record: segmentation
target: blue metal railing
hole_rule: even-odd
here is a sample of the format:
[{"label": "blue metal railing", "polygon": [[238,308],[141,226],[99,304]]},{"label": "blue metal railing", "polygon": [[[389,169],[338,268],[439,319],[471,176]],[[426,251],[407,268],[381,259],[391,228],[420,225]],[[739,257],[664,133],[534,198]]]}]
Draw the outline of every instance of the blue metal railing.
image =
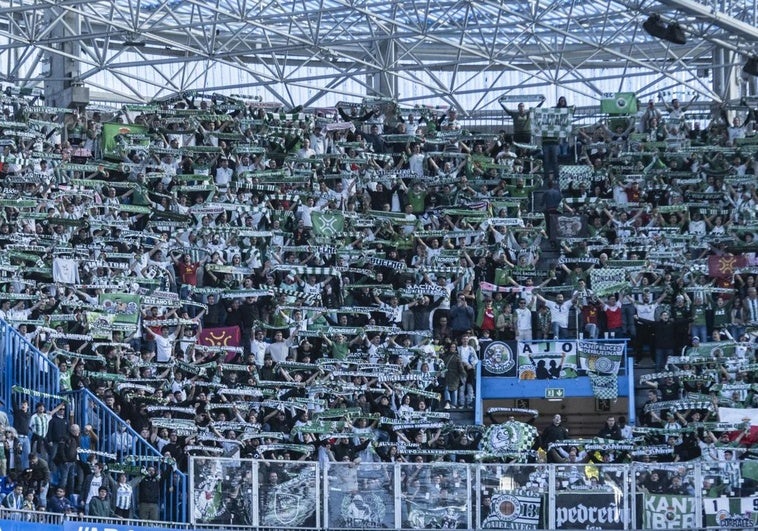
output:
[{"label": "blue metal railing", "polygon": [[[21,388],[32,392],[18,390],[18,396],[28,397],[32,406],[38,402],[44,403],[49,410],[59,405],[61,395],[69,401],[68,414],[83,428],[90,424],[98,442],[90,449],[105,454],[115,454],[118,461],[127,461],[130,455],[136,465],[146,466],[164,461],[161,453],[139,434],[126,422],[87,389],[60,393],[60,372],[52,361],[5,321],[0,319],[0,397],[8,405],[7,412],[12,421],[12,409],[10,405],[15,403],[13,387]],[[170,522],[187,522],[187,475],[164,463],[155,467],[162,473],[161,519]],[[118,437],[127,442],[126,446],[120,446]],[[109,458],[103,458],[103,462],[109,462]]]},{"label": "blue metal railing", "polygon": [[13,387],[17,386],[21,388],[51,395],[58,395],[60,387],[60,373],[58,367],[44,354],[35,347],[21,334],[4,320],[0,320],[0,396],[6,405],[9,418],[12,422],[13,404],[17,403],[20,397],[28,398],[33,412],[36,402],[45,404],[48,411],[57,405],[61,401],[55,398],[42,396],[26,395],[22,392],[13,397]]},{"label": "blue metal railing", "polygon": [[97,436],[96,448],[90,448],[105,454],[113,454],[117,458],[101,458],[107,464],[114,461],[121,464],[133,464],[141,466],[155,465],[162,477],[161,516],[162,520],[173,522],[187,522],[186,498],[187,480],[186,475],[168,464],[157,464],[156,461],[163,461],[163,457],[159,451],[132,428],[130,424],[120,417],[97,397],[87,389],[65,393],[73,405],[75,422],[82,427],[90,425]]}]

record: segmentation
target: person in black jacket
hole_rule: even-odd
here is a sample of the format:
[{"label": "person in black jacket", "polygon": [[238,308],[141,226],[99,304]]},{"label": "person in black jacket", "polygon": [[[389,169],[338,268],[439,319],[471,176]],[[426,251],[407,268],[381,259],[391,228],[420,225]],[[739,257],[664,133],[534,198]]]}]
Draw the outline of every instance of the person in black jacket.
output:
[{"label": "person in black jacket", "polygon": [[664,370],[669,356],[673,356],[675,343],[675,323],[670,320],[670,315],[668,311],[661,312],[660,321],[656,322],[654,326],[655,346],[655,356],[656,370],[660,371]]},{"label": "person in black jacket", "polygon": [[616,423],[615,417],[609,416],[602,428],[601,428],[596,436],[607,439],[620,440],[622,439],[621,431],[619,427]]},{"label": "person in black jacket", "polygon": [[139,483],[138,492],[138,516],[142,520],[156,521],[160,519],[159,509],[160,503],[160,499],[161,483],[155,467],[151,465],[147,469],[147,474],[143,477]]},{"label": "person in black jacket", "polygon": [[39,457],[35,452],[29,455],[29,477],[30,487],[33,488],[38,499],[38,506],[46,507],[48,490],[50,481],[50,471],[47,461]]},{"label": "person in black jacket", "polygon": [[78,470],[78,454],[80,435],[80,427],[76,424],[72,424],[69,429],[68,433],[59,444],[56,456],[56,464],[58,467],[58,484],[65,487],[67,492],[75,492]]},{"label": "person in black jacket", "polygon": [[57,457],[58,448],[63,440],[67,435],[69,431],[69,421],[65,414],[65,404],[63,408],[59,406],[56,412],[51,416],[48,427],[48,431],[46,437],[47,454],[49,458],[49,462],[52,466],[51,471],[54,475],[57,471],[59,459]]},{"label": "person in black jacket", "polygon": [[30,424],[32,414],[29,407],[29,403],[27,399],[22,399],[19,403],[17,400],[17,394],[13,393],[14,404],[13,427],[17,430],[19,444],[21,449],[20,461],[21,469],[25,469],[29,467],[29,455],[31,451],[30,436]]},{"label": "person in black jacket", "polygon": [[568,429],[562,425],[562,418],[560,414],[556,414],[553,418],[553,422],[543,430],[541,439],[543,449],[547,452],[548,462],[562,462],[563,460],[557,452],[553,449],[549,449],[549,445],[552,443],[564,440],[568,438]]}]

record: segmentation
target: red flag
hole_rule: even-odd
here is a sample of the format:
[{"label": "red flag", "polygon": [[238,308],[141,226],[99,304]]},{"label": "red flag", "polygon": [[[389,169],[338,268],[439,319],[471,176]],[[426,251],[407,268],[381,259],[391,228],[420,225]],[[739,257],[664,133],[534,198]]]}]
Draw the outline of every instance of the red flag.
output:
[{"label": "red flag", "polygon": [[[241,343],[241,329],[237,326],[226,327],[206,328],[201,331],[198,337],[198,344],[206,346],[220,346],[239,347]],[[236,354],[234,351],[228,351],[225,360],[227,362],[234,358]]]},{"label": "red flag", "polygon": [[716,278],[727,277],[731,277],[736,269],[747,266],[747,258],[741,255],[737,256],[729,254],[723,255],[710,255],[708,261],[709,276]]}]

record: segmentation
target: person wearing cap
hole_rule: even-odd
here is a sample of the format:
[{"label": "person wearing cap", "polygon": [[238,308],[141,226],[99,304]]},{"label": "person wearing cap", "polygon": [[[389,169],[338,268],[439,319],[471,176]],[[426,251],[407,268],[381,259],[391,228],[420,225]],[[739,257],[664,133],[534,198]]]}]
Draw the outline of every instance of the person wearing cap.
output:
[{"label": "person wearing cap", "polygon": [[684,356],[697,353],[697,350],[701,342],[701,338],[698,336],[692,336],[691,341],[691,345],[683,347],[682,351],[682,355]]}]

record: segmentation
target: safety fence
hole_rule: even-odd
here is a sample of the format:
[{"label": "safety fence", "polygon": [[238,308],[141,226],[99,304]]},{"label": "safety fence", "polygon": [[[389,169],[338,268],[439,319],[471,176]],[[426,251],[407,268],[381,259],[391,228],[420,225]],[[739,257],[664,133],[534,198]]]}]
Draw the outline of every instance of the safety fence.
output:
[{"label": "safety fence", "polygon": [[[73,406],[75,422],[81,426],[91,426],[94,433],[100,434],[91,450],[97,450],[98,460],[104,462],[111,472],[122,470],[130,477],[142,474],[146,466],[155,466],[161,482],[161,493],[159,506],[161,519],[170,522],[187,522],[186,496],[187,484],[187,476],[176,468],[173,461],[162,456],[156,448],[141,436],[127,423],[91,392],[86,389],[63,394]],[[81,455],[85,460],[88,455],[85,450]]]},{"label": "safety fence", "polygon": [[[93,454],[112,471],[123,470],[129,477],[140,475],[145,467],[155,466],[161,479],[160,515],[163,520],[173,522],[187,522],[187,476],[180,471],[149,442],[142,437],[123,419],[87,389],[71,391],[62,391],[60,385],[60,371],[50,359],[33,345],[17,330],[0,319],[0,396],[8,406],[8,416],[12,419],[14,406],[24,399],[29,400],[30,404],[43,403],[48,411],[65,401],[65,417],[72,423],[91,427],[90,436],[82,430],[83,435],[80,439],[80,458],[84,462]],[[46,455],[44,447],[39,447],[41,456],[52,461],[53,456]],[[57,481],[55,466],[51,466],[52,482]]]},{"label": "safety fence", "polygon": [[752,461],[717,461],[690,463],[580,464],[471,464],[450,462],[414,463],[381,463],[273,461],[192,457],[190,465],[190,521],[196,525],[290,529],[620,529],[754,528],[758,519],[757,476]]},{"label": "safety fence", "polygon": [[[36,402],[45,404],[49,411],[60,402],[59,393],[60,373],[58,368],[46,355],[42,353],[28,341],[24,335],[4,321],[0,319],[0,397],[8,407],[8,416],[12,418],[12,407],[21,396],[29,400],[32,405]],[[14,397],[14,387],[18,391]]]}]

